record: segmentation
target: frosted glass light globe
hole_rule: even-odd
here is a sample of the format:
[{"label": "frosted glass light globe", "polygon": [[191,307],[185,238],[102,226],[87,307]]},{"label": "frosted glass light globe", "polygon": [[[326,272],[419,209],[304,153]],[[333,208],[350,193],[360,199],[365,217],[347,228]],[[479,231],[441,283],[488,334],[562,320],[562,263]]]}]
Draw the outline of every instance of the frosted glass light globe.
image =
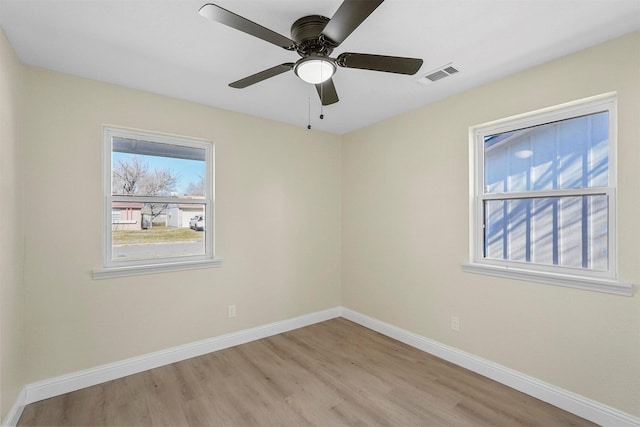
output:
[{"label": "frosted glass light globe", "polygon": [[314,57],[302,58],[297,62],[294,68],[296,75],[306,82],[312,84],[316,84],[324,82],[332,77],[336,70],[336,66],[330,59]]}]

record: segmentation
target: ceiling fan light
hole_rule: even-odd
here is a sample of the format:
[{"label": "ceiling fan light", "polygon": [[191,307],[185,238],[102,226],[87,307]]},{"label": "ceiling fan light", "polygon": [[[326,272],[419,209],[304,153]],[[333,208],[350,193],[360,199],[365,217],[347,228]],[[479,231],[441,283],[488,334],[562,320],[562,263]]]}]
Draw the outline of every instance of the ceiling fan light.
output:
[{"label": "ceiling fan light", "polygon": [[306,82],[312,84],[316,84],[324,82],[332,77],[336,70],[335,63],[330,58],[310,57],[301,59],[297,62],[294,68],[296,75]]}]

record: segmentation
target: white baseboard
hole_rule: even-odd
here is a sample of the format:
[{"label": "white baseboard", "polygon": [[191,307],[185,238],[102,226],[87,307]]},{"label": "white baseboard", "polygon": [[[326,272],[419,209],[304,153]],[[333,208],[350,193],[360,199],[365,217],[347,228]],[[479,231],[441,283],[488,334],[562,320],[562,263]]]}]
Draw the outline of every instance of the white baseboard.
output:
[{"label": "white baseboard", "polygon": [[23,411],[26,404],[26,388],[23,387],[16,400],[16,401],[6,416],[1,425],[9,427],[15,427],[19,421]]},{"label": "white baseboard", "polygon": [[137,373],[238,345],[264,338],[341,316],[340,307],[326,310],[253,328],[227,334],[212,338],[199,341],[120,361],[30,384],[25,386],[26,393],[25,404],[29,404],[41,400]]},{"label": "white baseboard", "polygon": [[41,400],[176,362],[282,333],[341,316],[356,323],[501,383],[572,413],[606,427],[640,427],[640,419],[631,415],[492,362],[343,307],[335,308],[195,342],[54,378],[26,385],[3,422],[3,426],[15,426],[18,422],[25,405]]},{"label": "white baseboard", "polygon": [[636,417],[574,393],[544,382],[508,368],[400,328],[343,307],[341,311],[342,317],[394,339],[477,373],[562,409],[603,426],[610,427],[640,427],[640,418]]}]

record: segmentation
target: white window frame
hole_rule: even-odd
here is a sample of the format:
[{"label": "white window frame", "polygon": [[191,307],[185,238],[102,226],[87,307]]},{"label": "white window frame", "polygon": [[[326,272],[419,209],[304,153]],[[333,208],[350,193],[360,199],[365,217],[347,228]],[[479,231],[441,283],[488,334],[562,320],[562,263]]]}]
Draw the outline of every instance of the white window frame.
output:
[{"label": "white window frame", "polygon": [[[469,256],[470,261],[462,266],[463,271],[468,272],[557,285],[629,296],[633,294],[633,285],[619,280],[617,264],[616,199],[616,186],[617,105],[615,93],[609,93],[470,127],[469,132],[470,155]],[[488,200],[505,200],[505,194],[484,194],[484,138],[488,136],[600,112],[609,111],[609,168],[608,187],[587,188],[564,190],[535,191],[535,197],[552,197],[571,195],[606,195],[608,199],[608,259],[609,267],[607,271],[597,271],[579,268],[573,268],[524,262],[499,260],[484,257],[483,216],[484,202]],[[522,192],[520,193],[508,193],[508,198],[532,198],[534,192]]]},{"label": "white window frame", "polygon": [[[103,268],[93,270],[93,278],[97,279],[158,273],[163,272],[216,267],[221,264],[221,260],[214,257],[214,171],[214,146],[212,142],[200,139],[158,133],[114,126],[103,126],[103,196],[104,201],[103,212]],[[198,199],[198,204],[205,205],[205,253],[201,255],[175,258],[159,258],[140,260],[131,260],[114,262],[112,258],[112,203],[117,201],[136,202],[149,202],[149,197],[123,196],[112,196],[112,141],[114,137],[147,141],[156,143],[181,146],[205,150],[206,174],[205,178],[206,188],[204,200]],[[154,197],[153,202],[172,204],[177,202],[176,198],[170,197]]]}]

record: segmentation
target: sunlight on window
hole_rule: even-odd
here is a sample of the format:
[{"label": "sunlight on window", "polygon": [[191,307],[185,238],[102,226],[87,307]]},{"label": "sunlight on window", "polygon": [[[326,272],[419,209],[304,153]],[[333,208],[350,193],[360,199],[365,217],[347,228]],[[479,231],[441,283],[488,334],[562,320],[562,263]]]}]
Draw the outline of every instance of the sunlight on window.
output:
[{"label": "sunlight on window", "polygon": [[559,195],[555,197],[536,197],[536,191],[549,190],[582,189],[608,186],[608,136],[609,113],[606,111],[484,137],[485,193],[529,193],[519,198],[484,200],[484,257],[491,259],[527,262],[606,271],[608,255],[607,249],[608,233],[607,212],[608,208],[607,195]]}]

